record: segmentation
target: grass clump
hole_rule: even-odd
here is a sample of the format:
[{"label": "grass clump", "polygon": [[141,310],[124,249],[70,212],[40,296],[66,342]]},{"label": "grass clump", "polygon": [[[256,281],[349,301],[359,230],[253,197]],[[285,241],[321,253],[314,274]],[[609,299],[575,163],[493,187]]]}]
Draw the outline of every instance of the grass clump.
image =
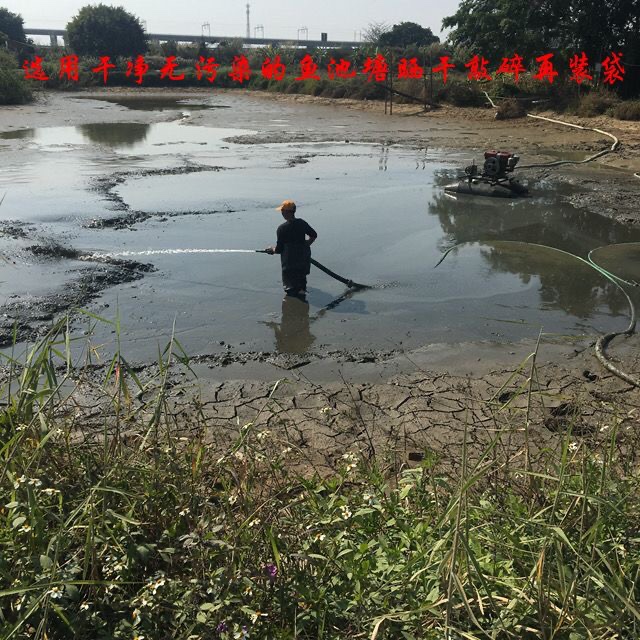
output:
[{"label": "grass clump", "polygon": [[33,94],[24,77],[23,71],[19,67],[16,58],[8,52],[0,50],[0,105],[9,105],[24,104],[33,101]]},{"label": "grass clump", "polygon": [[526,109],[521,101],[514,98],[507,98],[500,101],[496,114],[496,119],[501,120],[522,118],[526,116]]},{"label": "grass clump", "polygon": [[601,115],[605,113],[617,104],[618,101],[612,96],[606,93],[596,92],[594,91],[580,98],[575,108],[575,113],[580,116],[587,117],[591,117]]},{"label": "grass clump", "polygon": [[640,120],[640,100],[630,101],[620,102],[613,110],[613,114],[615,118],[622,120]]},{"label": "grass clump", "polygon": [[[375,639],[416,638],[633,638],[638,629],[637,581],[640,553],[636,540],[640,497],[640,480],[619,444],[617,422],[603,426],[604,439],[581,445],[569,432],[534,460],[530,450],[502,454],[502,444],[512,427],[497,423],[491,444],[470,456],[465,444],[459,473],[429,454],[413,468],[367,459],[355,448],[343,456],[332,473],[296,472],[293,463],[301,452],[275,429],[259,431],[251,422],[238,428],[237,437],[224,452],[208,445],[206,420],[195,411],[187,429],[168,409],[167,370],[173,360],[189,363],[173,340],[159,358],[157,378],[143,382],[117,352],[98,387],[110,406],[102,432],[88,431],[70,399],[77,393],[82,371],[72,362],[70,337],[61,323],[31,351],[26,360],[8,359],[0,451],[0,483],[4,498],[0,531],[0,637],[5,638],[223,638],[370,638]],[[518,430],[529,428],[529,410]]]},{"label": "grass clump", "polygon": [[472,82],[464,80],[458,80],[451,78],[447,83],[442,85],[435,95],[437,101],[446,102],[455,106],[464,107],[482,107],[486,102],[486,98],[479,87],[477,82]]}]

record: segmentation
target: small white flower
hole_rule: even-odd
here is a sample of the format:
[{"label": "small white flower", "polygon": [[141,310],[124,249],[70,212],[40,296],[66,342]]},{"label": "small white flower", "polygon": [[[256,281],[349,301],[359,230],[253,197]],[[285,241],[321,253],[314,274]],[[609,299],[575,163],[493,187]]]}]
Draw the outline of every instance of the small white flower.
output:
[{"label": "small white flower", "polygon": [[180,511],[178,515],[182,517],[185,516],[190,513],[190,509],[187,507]]},{"label": "small white flower", "polygon": [[326,535],[322,533],[318,533],[317,535],[316,533],[315,539],[316,541],[321,542],[326,539]]},{"label": "small white flower", "polygon": [[234,452],[233,456],[239,461],[241,461],[241,462],[245,460],[245,456],[243,452],[238,450],[239,451]]},{"label": "small white flower", "polygon": [[327,406],[320,409],[320,413],[325,414],[329,413],[331,411],[331,407],[329,407]]},{"label": "small white flower", "polygon": [[290,447],[285,447],[282,452],[283,455],[285,455],[289,454],[292,450],[292,448]]},{"label": "small white flower", "polygon": [[573,452],[577,451],[577,450],[579,446],[577,442],[571,442],[568,446],[569,450]]},{"label": "small white flower", "polygon": [[86,602],[85,602],[80,605],[80,610],[83,611],[88,611],[90,607],[90,603]]},{"label": "small white flower", "polygon": [[271,435],[271,431],[269,430],[265,430],[260,432],[256,436],[259,441],[262,441],[266,439]]},{"label": "small white flower", "polygon": [[346,463],[345,467],[348,472],[352,470],[357,467],[357,463],[358,457],[353,453],[349,452],[344,454],[343,454],[342,458]]},{"label": "small white flower", "polygon": [[42,482],[38,479],[37,478],[33,478],[28,480],[28,484],[37,488],[41,486],[42,486]]},{"label": "small white flower", "polygon": [[247,525],[251,528],[252,528],[260,524],[261,520],[258,518],[254,519]]},{"label": "small white flower", "polygon": [[163,577],[161,577],[155,581],[147,586],[147,588],[151,590],[153,595],[155,595],[160,587],[161,587],[166,583],[166,579]]},{"label": "small white flower", "polygon": [[60,599],[63,595],[61,587],[55,586],[57,587],[54,587],[48,591],[48,595],[53,599]]},{"label": "small white flower", "polygon": [[52,496],[52,495],[59,494],[60,492],[58,489],[52,488],[49,487],[42,490],[42,493]]},{"label": "small white flower", "polygon": [[230,505],[234,505],[237,501],[238,497],[238,495],[236,492],[232,492],[228,498],[228,502]]},{"label": "small white flower", "polygon": [[23,524],[19,529],[19,531],[24,532],[29,532],[33,529],[32,528],[31,526],[27,524]]},{"label": "small white flower", "polygon": [[267,617],[268,614],[264,613],[260,611],[256,611],[250,616],[252,624],[255,624],[257,620],[261,617]]},{"label": "small white flower", "polygon": [[341,514],[343,518],[343,519],[348,520],[352,515],[352,513],[347,505],[342,505],[340,508],[342,513]]}]

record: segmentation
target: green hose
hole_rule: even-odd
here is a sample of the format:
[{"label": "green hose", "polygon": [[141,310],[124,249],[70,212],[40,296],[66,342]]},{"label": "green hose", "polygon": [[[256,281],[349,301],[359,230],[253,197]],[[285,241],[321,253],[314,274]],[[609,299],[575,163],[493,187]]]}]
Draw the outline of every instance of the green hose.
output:
[{"label": "green hose", "polygon": [[[638,287],[638,283],[625,280],[606,270],[594,262],[591,257],[594,252],[605,247],[601,247],[591,250],[586,260],[569,252],[557,248],[535,243],[516,241],[484,241],[494,243],[498,242],[510,244],[529,245],[534,247],[552,250],[576,259],[595,270],[611,282],[622,292],[626,299],[630,310],[630,321],[628,326],[624,331],[612,332],[599,337],[596,342],[595,349],[596,356],[603,366],[617,377],[636,387],[640,387],[640,380],[616,367],[606,356],[606,346],[616,337],[622,335],[630,335],[634,333],[636,325],[636,307],[622,284]],[[434,268],[440,265],[452,250],[477,241],[470,241],[454,245],[445,252]],[[632,245],[639,245],[640,243],[625,243]]]}]

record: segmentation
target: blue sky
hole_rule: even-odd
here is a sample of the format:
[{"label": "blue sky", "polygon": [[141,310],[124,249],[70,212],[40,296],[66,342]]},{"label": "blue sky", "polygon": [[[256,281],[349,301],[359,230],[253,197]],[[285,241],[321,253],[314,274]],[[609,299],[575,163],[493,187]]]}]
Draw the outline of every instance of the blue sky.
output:
[{"label": "blue sky", "polygon": [[[264,25],[264,37],[297,38],[300,27],[309,27],[308,39],[319,39],[322,31],[328,32],[329,39],[353,40],[354,34],[363,30],[372,22],[384,22],[392,24],[404,21],[412,21],[431,28],[434,33],[442,37],[441,23],[443,17],[454,13],[460,0],[427,1],[423,0],[296,0],[249,0],[251,7],[251,31],[254,36],[254,26]],[[104,4],[123,6],[146,22],[148,32],[200,34],[204,23],[211,23],[211,35],[244,36],[246,32],[246,0],[229,0],[222,2],[215,0],[122,0],[114,2],[103,0]],[[22,15],[27,27],[40,28],[63,28],[68,21],[83,6],[90,3],[84,0],[0,0],[0,5]]]}]

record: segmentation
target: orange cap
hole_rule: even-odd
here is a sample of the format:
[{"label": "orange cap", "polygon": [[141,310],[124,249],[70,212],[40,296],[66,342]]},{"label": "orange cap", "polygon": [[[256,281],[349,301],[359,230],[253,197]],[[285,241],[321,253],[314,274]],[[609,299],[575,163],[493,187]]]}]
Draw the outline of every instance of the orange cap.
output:
[{"label": "orange cap", "polygon": [[296,206],[295,202],[291,200],[284,200],[280,206],[276,208],[276,210],[283,211],[287,211],[295,213],[297,207]]}]

